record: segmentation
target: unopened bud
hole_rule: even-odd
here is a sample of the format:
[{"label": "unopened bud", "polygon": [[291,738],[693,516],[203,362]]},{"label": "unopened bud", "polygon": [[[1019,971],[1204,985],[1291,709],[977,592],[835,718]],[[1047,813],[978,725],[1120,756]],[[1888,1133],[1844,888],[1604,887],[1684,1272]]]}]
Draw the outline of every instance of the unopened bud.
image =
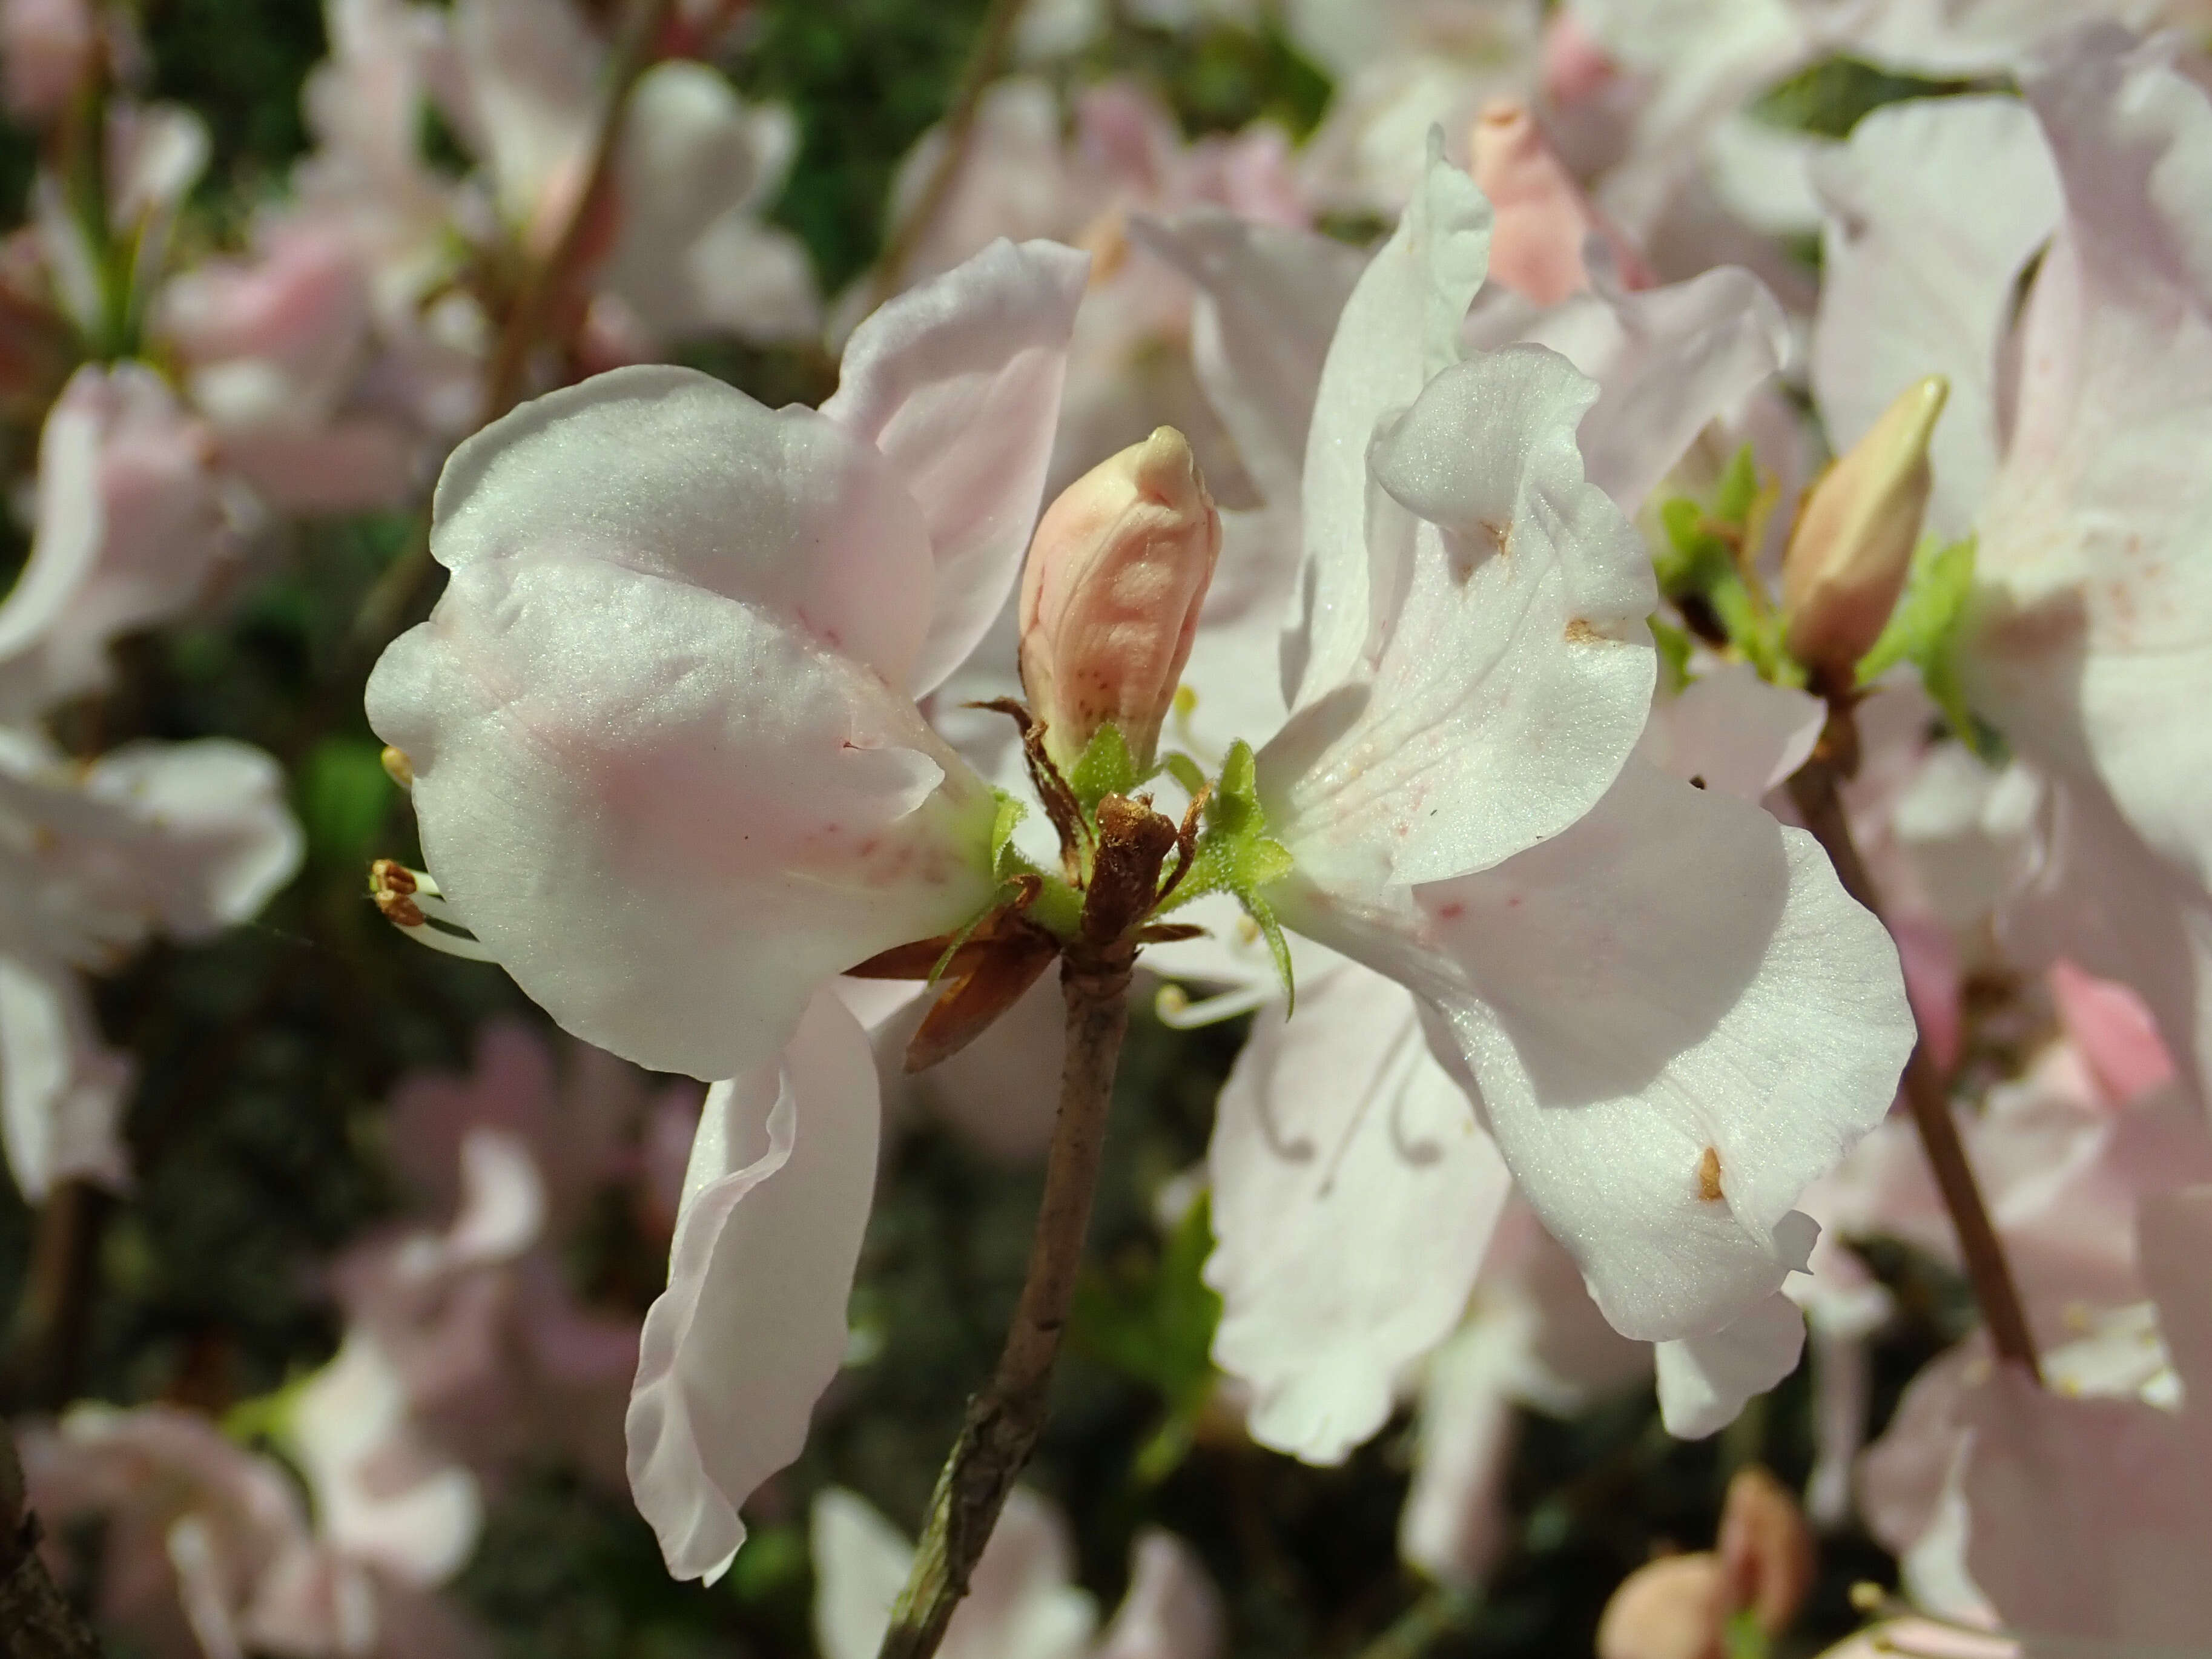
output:
[{"label": "unopened bud", "polygon": [[1814,1544],[1796,1498],[1766,1471],[1753,1465],[1740,1470],[1732,1479],[1725,1497],[1717,1545],[1726,1610],[1749,1610],[1769,1635],[1778,1634],[1790,1626],[1812,1586],[1815,1574]]},{"label": "unopened bud", "polygon": [[1047,752],[1064,769],[1071,768],[1103,724],[1115,723],[1139,768],[1148,767],[1188,653],[1220,544],[1220,521],[1183,434],[1165,427],[1104,462],[1064,490],[1039,522],[1024,572],[1020,600],[1020,672],[1034,715],[1044,725]]},{"label": "unopened bud", "polygon": [[1553,305],[1590,285],[1584,248],[1590,235],[1599,236],[1610,253],[1621,284],[1634,290],[1652,285],[1650,270],[1633,245],[1598,213],[1524,104],[1500,100],[1486,105],[1472,131],[1470,144],[1473,179],[1494,208],[1488,278],[1541,305]]},{"label": "unopened bud", "polygon": [[1948,380],[1931,375],[1902,392],[1863,437],[1820,481],[1802,508],[1784,561],[1784,605],[1789,650],[1801,663],[1846,678],[1881,634],[1905,584],[1930,492],[1929,443],[1948,395]]},{"label": "unopened bud", "polygon": [[1595,1637],[1597,1659],[1724,1659],[1726,1613],[1719,1562],[1711,1552],[1662,1557],[1635,1571],[1616,1589],[1602,1612]]}]

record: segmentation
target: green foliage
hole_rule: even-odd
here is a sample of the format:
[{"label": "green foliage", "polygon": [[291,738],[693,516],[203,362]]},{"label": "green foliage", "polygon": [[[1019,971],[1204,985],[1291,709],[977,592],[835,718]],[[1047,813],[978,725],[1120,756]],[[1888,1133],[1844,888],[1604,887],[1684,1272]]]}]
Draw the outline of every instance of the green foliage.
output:
[{"label": "green foliage", "polygon": [[805,241],[826,291],[835,293],[866,269],[881,245],[893,170],[916,138],[948,109],[988,0],[769,0],[757,9],[760,25],[749,49],[730,66],[740,88],[749,96],[784,100],[799,117],[800,144],[791,177],[772,216]]},{"label": "green foliage", "polygon": [[359,870],[379,853],[397,790],[380,763],[381,745],[350,736],[322,738],[307,753],[296,774],[296,807],[307,838],[310,856],[322,861]]},{"label": "green foliage", "polygon": [[1847,138],[1858,122],[1875,109],[1893,102],[1985,88],[1987,84],[1956,80],[1932,80],[1893,73],[1849,57],[1838,56],[1812,64],[1775,86],[1750,107],[1751,116],[1771,125],[1834,139]]},{"label": "green foliage", "polygon": [[1086,814],[1094,814],[1100,801],[1109,794],[1127,794],[1141,780],[1125,740],[1116,724],[1108,720],[1095,733],[1068,775],[1068,781]]},{"label": "green foliage", "polygon": [[313,0],[162,0],[144,8],[144,31],[155,65],[153,93],[188,105],[208,123],[214,147],[209,179],[216,185],[277,178],[307,143],[300,95],[307,71],[326,54],[321,7]]},{"label": "green foliage", "polygon": [[1966,701],[1959,668],[1958,647],[1974,581],[1977,542],[1972,536],[1945,545],[1928,538],[1916,551],[1905,586],[1887,624],[1856,670],[1856,682],[1863,688],[1903,661],[1917,668],[1924,688],[1957,736],[1985,758],[1994,758],[2000,745],[1994,732],[1976,717]]},{"label": "green foliage", "polygon": [[1134,73],[1155,87],[1191,133],[1237,131],[1256,120],[1272,120],[1295,138],[1304,138],[1319,124],[1332,90],[1328,78],[1271,21],[1256,29],[1225,25],[1176,32],[1137,25],[1122,17],[1091,51],[1080,66],[1085,79]]},{"label": "green foliage", "polygon": [[1208,1202],[1203,1195],[1192,1203],[1155,1256],[1087,1269],[1077,1289],[1069,1329],[1069,1340],[1091,1358],[1158,1392],[1167,1413],[1159,1428],[1139,1452],[1133,1471],[1140,1484],[1153,1485],[1174,1471],[1188,1450],[1196,1423],[1212,1393],[1215,1377],[1209,1353],[1221,1306],[1219,1297],[1203,1282],[1202,1269],[1212,1246]]},{"label": "green foliage", "polygon": [[1280,924],[1263,890],[1291,874],[1294,863],[1287,848],[1266,834],[1265,813],[1257,796],[1255,760],[1249,744],[1240,739],[1232,745],[1206,805],[1204,829],[1189,876],[1181,883],[1168,908],[1171,909],[1205,894],[1224,891],[1233,895],[1262,934],[1286,994],[1295,1000],[1291,960]]},{"label": "green foliage", "polygon": [[1723,630],[1730,646],[1775,684],[1802,687],[1806,674],[1785,651],[1782,617],[1768,602],[1759,583],[1748,571],[1746,550],[1757,548],[1779,490],[1776,481],[1761,482],[1747,444],[1732,458],[1708,501],[1680,495],[1662,501],[1658,514],[1666,544],[1654,554],[1655,572],[1662,594],[1682,607],[1702,606]]}]

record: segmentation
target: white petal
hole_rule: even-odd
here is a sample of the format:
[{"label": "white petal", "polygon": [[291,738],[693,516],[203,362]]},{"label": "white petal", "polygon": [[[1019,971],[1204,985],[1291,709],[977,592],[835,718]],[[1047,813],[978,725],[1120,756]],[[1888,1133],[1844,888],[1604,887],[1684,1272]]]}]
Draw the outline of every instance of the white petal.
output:
[{"label": "white petal", "polygon": [[133,1071],[128,1056],[108,1049],[100,1039],[82,985],[73,970],[0,955],[0,1137],[19,1188],[29,1202],[41,1202],[57,1181],[80,1176],[117,1189],[128,1184],[130,1162],[120,1137],[120,1119]]},{"label": "white petal", "polygon": [[436,490],[432,546],[439,561],[456,572],[488,562],[603,562],[720,593],[789,618],[896,685],[908,675],[923,640],[933,580],[927,536],[896,470],[832,421],[802,407],[771,411],[724,383],[690,369],[651,365],[615,370],[524,404],[462,445],[447,463]]},{"label": "white petal", "polygon": [[1346,963],[1301,986],[1296,1018],[1265,1012],[1221,1093],[1209,1156],[1216,1248],[1206,1267],[1206,1280],[1224,1299],[1213,1349],[1216,1364],[1254,1389],[1249,1429],[1258,1442],[1320,1463],[1336,1463],[1383,1425],[1404,1370],[1442,1340],[1460,1317],[1509,1183],[1459,1087],[1427,1052],[1409,994],[1382,976]]},{"label": "white petal", "polygon": [[1173,1534],[1154,1527],[1139,1534],[1133,1548],[1129,1586],[1123,1601],[1097,1646],[1092,1659],[1217,1659],[1225,1644],[1226,1626],[1220,1595],[1194,1550]]},{"label": "white petal", "polygon": [[1518,1437],[1517,1382],[1526,1368],[1534,1320],[1534,1311],[1516,1299],[1494,1307],[1480,1305],[1469,1323],[1432,1356],[1422,1389],[1415,1473],[1401,1515],[1398,1547],[1404,1560],[1440,1583],[1469,1588],[1481,1583],[1507,1543],[1511,1518],[1504,1486]]},{"label": "white petal", "polygon": [[1874,112],[1815,172],[1828,210],[1821,301],[1812,352],[1812,380],[1830,443],[1839,454],[1861,438],[1897,396],[1923,376],[1940,373],[1950,380],[1950,397],[1930,446],[1935,488],[1927,528],[1949,538],[1965,534],[1996,469],[2000,445],[1999,358],[2011,325],[2017,280],[2031,256],[2047,240],[2059,216],[2057,182],[2048,150],[2026,106],[2009,96],[1906,100]]},{"label": "white petal", "polygon": [[1583,477],[1575,429],[1595,389],[1558,355],[1532,346],[1476,356],[1437,375],[1403,418],[1384,423],[1371,454],[1376,489],[1370,520],[1375,631],[1362,650],[1373,678],[1302,709],[1261,755],[1261,781],[1272,832],[1290,846],[1309,878],[1332,886],[1432,881],[1486,867],[1565,828],[1602,794],[1644,725],[1656,665],[1644,619],[1656,601],[1648,554],[1619,507]]},{"label": "white petal", "polygon": [[839,389],[821,412],[887,456],[921,509],[919,524],[934,557],[934,606],[914,615],[928,635],[903,680],[916,696],[933,688],[969,654],[1006,601],[1037,514],[1059,408],[1069,338],[1088,270],[1087,256],[1048,242],[1010,245],[1001,240],[954,270],[893,300],[863,322],[847,345]]},{"label": "white petal", "polygon": [[1756,803],[1788,779],[1808,757],[1825,723],[1826,706],[1810,695],[1768,683],[1747,663],[1731,663],[1703,675],[1678,694],[1658,699],[1637,751],[1641,758],[1675,778]]},{"label": "white petal", "polygon": [[1735,1420],[1750,1398],[1768,1390],[1796,1370],[1805,1341],[1805,1321],[1795,1304],[1778,1291],[1758,1302],[1726,1327],[1712,1334],[1660,1342],[1656,1350],[1658,1395],[1665,1428],[1680,1439],[1706,1438]]},{"label": "white petal", "polygon": [[2212,688],[2212,97],[2193,77],[2174,36],[2141,44],[2109,29],[2065,36],[2025,83],[2060,171],[2066,217],[2039,269],[2023,321],[2017,429],[1979,526],[1978,591],[1967,690],[2020,753],[2053,771],[2099,780],[2151,848],[2183,869],[2201,891],[2212,883],[2212,728],[2190,713]]},{"label": "white petal", "polygon": [[304,835],[289,810],[283,770],[270,756],[248,744],[222,738],[202,738],[181,743],[136,742],[109,750],[85,771],[84,787],[88,798],[124,808],[148,836],[148,866],[139,872],[149,902],[158,906],[165,931],[188,940],[252,918],[298,870],[304,851]]},{"label": "white petal", "polygon": [[1439,1008],[1451,1042],[1473,1073],[1500,1151],[1549,1231],[1577,1258],[1607,1317],[1625,1334],[1652,1341],[1717,1331],[1802,1265],[1816,1228],[1790,1206],[1886,1113],[1914,1034],[1894,949],[1878,921],[1846,897],[1818,845],[1745,802],[1690,787],[1632,761],[1598,808],[1565,833],[1489,872],[1416,890],[1409,903],[1358,912],[1334,896],[1287,883],[1279,908],[1285,921],[1400,977]]},{"label": "white petal", "polygon": [[301,1390],[289,1422],[291,1446],[313,1495],[319,1530],[343,1552],[416,1585],[441,1583],[465,1565],[482,1529],[483,1500],[476,1480],[465,1468],[433,1458],[416,1437],[401,1377],[388,1355],[367,1332],[357,1328],[349,1332],[336,1358]]},{"label": "white petal", "polygon": [[815,1585],[811,1623],[821,1659],[874,1659],[889,1624],[889,1616],[910,1571],[914,1549],[896,1527],[856,1494],[830,1486],[816,1494],[810,1512],[810,1541]]},{"label": "white petal", "polygon": [[988,902],[988,790],[880,678],[760,609],[698,586],[597,560],[481,558],[460,566],[431,619],[388,647],[368,690],[371,724],[411,757],[415,805],[429,864],[459,916],[525,988],[574,1034],[645,1065],[711,1079],[759,1066],[782,1044],[814,986],[881,949],[959,927]]},{"label": "white petal", "polygon": [[1204,210],[1164,223],[1140,217],[1130,226],[1133,238],[1182,271],[1200,290],[1192,319],[1192,355],[1201,385],[1266,503],[1296,511],[1310,425],[1329,344],[1361,267],[1356,250],[1310,231],[1250,223],[1218,210]]},{"label": "white petal", "polygon": [[846,1308],[873,1190],[879,1116],[875,1072],[864,1033],[829,991],[816,994],[780,1062],[710,1090],[687,1176],[672,1255],[669,1286],[647,1313],[627,1425],[630,1485],[640,1510],[658,1534],[669,1571],[681,1579],[720,1577],[746,1535],[737,1509],[763,1481],[799,1455],[815,1402],[836,1374],[847,1345]]},{"label": "white petal", "polygon": [[[1758,279],[1741,269],[1727,266],[1675,284],[1640,291],[1577,294],[1522,324],[1510,337],[1558,350],[1599,386],[1598,397],[1581,422],[1577,438],[1589,477],[1627,513],[1635,514],[1711,421],[1735,418],[1747,397],[1782,367],[1789,340],[1780,306]],[[1494,347],[1505,342],[1483,333],[1486,312],[1480,305],[1469,318],[1469,343]],[[1500,307],[1501,318],[1517,313]]]},{"label": "white petal", "polygon": [[1358,662],[1371,632],[1367,521],[1369,449],[1380,421],[1411,405],[1431,379],[1459,359],[1460,325],[1486,269],[1492,210],[1466,174],[1431,153],[1422,181],[1393,236],[1369,265],[1345,305],[1326,361],[1307,438],[1304,492],[1304,531],[1310,583],[1305,657],[1293,702],[1309,703],[1342,684]]}]

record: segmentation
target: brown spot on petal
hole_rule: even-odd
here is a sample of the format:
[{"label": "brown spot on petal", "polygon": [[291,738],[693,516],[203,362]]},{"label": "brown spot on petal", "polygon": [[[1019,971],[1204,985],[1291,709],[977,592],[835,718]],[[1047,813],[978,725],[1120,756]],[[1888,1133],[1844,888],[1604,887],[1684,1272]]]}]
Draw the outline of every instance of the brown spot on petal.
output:
[{"label": "brown spot on petal", "polygon": [[1577,617],[1570,620],[1564,631],[1564,639],[1571,643],[1589,644],[1610,642],[1607,638],[1586,619]]},{"label": "brown spot on petal", "polygon": [[1705,1149],[1698,1166],[1698,1194],[1702,1201],[1711,1203],[1721,1201],[1723,1198],[1721,1160],[1717,1148],[1710,1146]]}]

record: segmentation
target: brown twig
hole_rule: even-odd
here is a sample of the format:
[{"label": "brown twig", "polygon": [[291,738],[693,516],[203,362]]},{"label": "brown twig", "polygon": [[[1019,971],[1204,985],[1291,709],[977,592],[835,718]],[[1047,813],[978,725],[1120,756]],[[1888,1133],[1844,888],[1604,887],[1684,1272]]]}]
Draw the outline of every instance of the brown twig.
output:
[{"label": "brown twig", "polygon": [[11,1435],[0,1434],[0,1642],[9,1659],[100,1659],[97,1638],[57,1587],[39,1553],[40,1527],[27,1505],[23,1475]]},{"label": "brown twig", "polygon": [[[1964,1261],[1996,1353],[2040,1379],[2037,1353],[2006,1254],[1991,1222],[1953,1117],[1946,1084],[1936,1070],[1923,1032],[1908,1060],[1901,1086],[1959,1240]],[[1883,915],[1880,896],[1857,850],[1840,798],[1839,785],[1856,759],[1856,738],[1848,702],[1832,702],[1829,726],[1812,757],[1790,781],[1790,793],[1807,826],[1827,851],[1847,893],[1879,918]]]},{"label": "brown twig", "polygon": [[1154,904],[1161,866],[1176,841],[1176,824],[1138,802],[1108,795],[1098,808],[1098,846],[1079,937],[1065,947],[1061,971],[1067,1035],[1059,1110],[1026,1277],[1000,1359],[985,1388],[970,1401],[963,1425],[939,1478],[908,1583],[894,1608],[878,1659],[929,1659],[935,1652],[1015,1480],[1030,1458],[1046,1422],[1048,1390],[1078,1277],[1101,1159],[1116,1062],[1127,1024],[1127,993],[1136,952],[1131,936]]},{"label": "brown twig", "polygon": [[11,1404],[58,1409],[76,1394],[90,1322],[100,1236],[109,1202],[106,1194],[81,1179],[58,1182],[38,1212],[32,1255],[6,1379]]},{"label": "brown twig", "polygon": [[872,311],[900,292],[912,254],[951,192],[967,158],[981,98],[1004,63],[1026,0],[992,0],[951,105],[942,122],[946,143],[918,197],[893,228],[879,258],[869,290]]}]

